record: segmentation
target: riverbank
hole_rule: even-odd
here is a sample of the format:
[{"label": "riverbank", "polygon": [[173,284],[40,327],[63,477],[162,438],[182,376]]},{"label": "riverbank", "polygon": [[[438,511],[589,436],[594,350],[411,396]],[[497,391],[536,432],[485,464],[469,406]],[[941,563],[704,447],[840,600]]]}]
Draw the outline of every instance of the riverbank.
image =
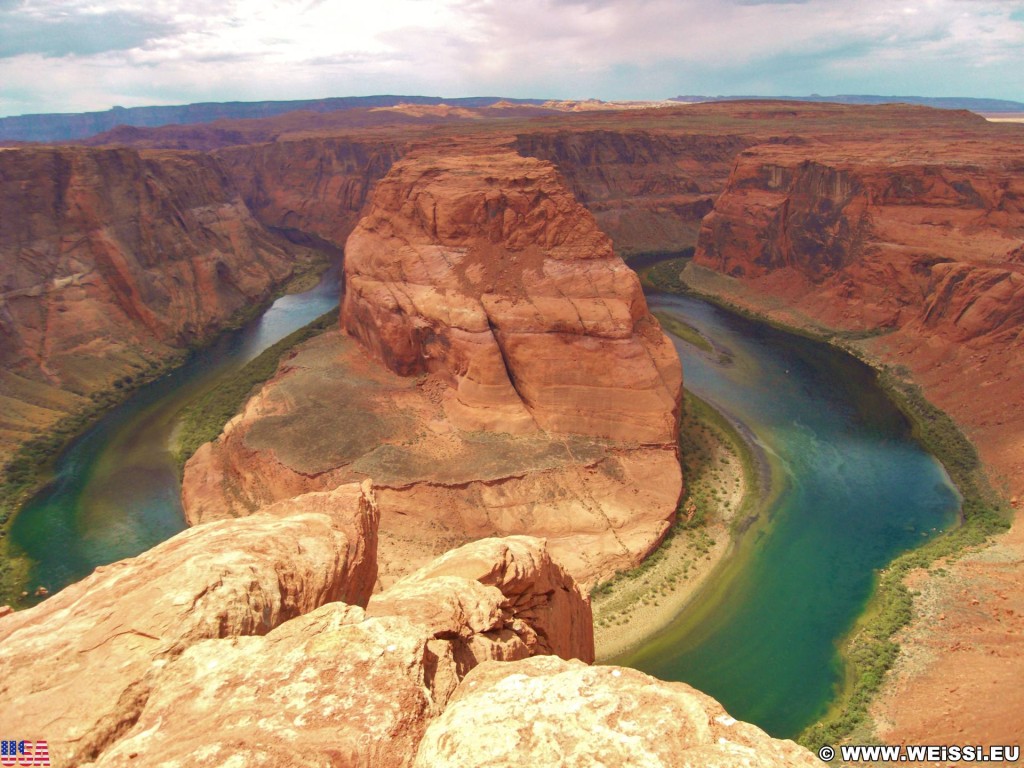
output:
[{"label": "riverbank", "polygon": [[[229,420],[239,413],[255,390],[276,373],[283,356],[295,346],[337,325],[340,308],[335,308],[269,347],[239,369],[228,373],[217,384],[198,397],[179,414],[177,426],[172,435],[170,449],[177,459],[179,475],[190,457],[201,445],[218,437]],[[316,284],[305,288],[310,291]]]},{"label": "riverbank", "polygon": [[142,366],[133,374],[117,379],[110,388],[91,394],[87,406],[65,416],[43,433],[22,443],[3,467],[0,488],[0,605],[23,607],[25,599],[32,600],[37,585],[28,583],[31,564],[28,558],[12,551],[9,536],[15,520],[22,507],[53,479],[55,463],[68,447],[96,426],[105,415],[125,403],[142,388],[176,372],[194,355],[211,346],[226,333],[240,328],[268,309],[278,298],[307,290],[318,282],[330,265],[325,259],[300,265],[291,278],[273,290],[264,302],[243,308],[226,321],[220,332],[188,350],[178,350],[164,359]]},{"label": "riverbank", "polygon": [[748,528],[759,507],[760,486],[768,471],[763,459],[725,417],[695,395],[687,394],[680,432],[680,447],[687,490],[675,523],[662,543],[637,569],[622,573],[594,590],[593,599],[595,643],[598,661],[610,659],[638,646],[669,625],[712,579],[736,549],[735,538]]},{"label": "riverbank", "polygon": [[[659,546],[638,568],[624,572],[594,589],[592,594],[597,661],[606,661],[636,648],[668,626],[711,583],[737,549],[737,539],[747,530],[767,501],[762,496],[770,485],[771,469],[749,433],[692,393],[687,392],[680,428],[680,451],[686,489],[675,523]],[[645,287],[678,293],[682,285],[664,265],[681,261],[678,254],[653,254],[649,257],[629,260]],[[665,313],[654,313],[665,331],[710,354],[721,354],[696,329]]]},{"label": "riverbank", "polygon": [[[933,654],[935,645],[949,640],[933,610],[931,633],[918,631],[929,610],[913,598],[924,589],[935,592],[932,573],[948,574],[947,567],[970,570],[957,562],[970,552],[971,561],[992,548],[992,537],[1008,529],[1009,510],[991,486],[976,449],[950,417],[930,403],[905,368],[891,366],[868,350],[883,333],[849,333],[827,328],[773,299],[748,292],[738,281],[680,261],[660,265],[663,277],[714,303],[757,320],[831,344],[865,362],[877,371],[879,383],[908,419],[920,444],[940,461],[963,496],[961,523],[945,534],[899,556],[877,576],[875,589],[862,615],[839,646],[845,672],[840,691],[826,715],[802,734],[799,741],[813,748],[847,739],[858,742],[885,737],[907,742],[908,723],[917,720],[943,698],[942,681],[948,679],[947,665]],[[894,691],[906,681],[929,653],[930,686],[914,707]],[[999,722],[1000,704],[995,704],[986,723]],[[994,732],[988,726],[974,734]],[[891,724],[897,719],[904,723],[900,728]],[[977,741],[977,735],[967,734],[968,740]],[[884,698],[888,706],[873,703]],[[933,732],[924,741],[936,741]],[[951,611],[956,601],[945,602]]]}]

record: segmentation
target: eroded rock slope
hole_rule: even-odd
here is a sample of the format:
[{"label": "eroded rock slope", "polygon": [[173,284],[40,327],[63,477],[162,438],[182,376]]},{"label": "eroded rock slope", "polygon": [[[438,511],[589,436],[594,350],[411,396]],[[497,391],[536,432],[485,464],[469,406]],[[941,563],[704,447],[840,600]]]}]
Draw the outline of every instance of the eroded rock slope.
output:
[{"label": "eroded rock slope", "polygon": [[933,401],[966,427],[1003,483],[1019,495],[1024,471],[1024,389],[1019,385],[1024,372],[1024,142],[1010,134],[1007,142],[983,141],[956,143],[942,137],[921,143],[902,141],[847,143],[839,146],[761,147],[742,153],[713,212],[704,221],[695,262],[737,279],[738,297],[781,319],[867,337],[861,344],[868,353],[909,370]]},{"label": "eroded rock slope", "polygon": [[134,150],[26,147],[0,151],[0,350],[3,415],[0,419],[0,449],[26,438],[87,402],[91,394],[110,387],[116,378],[138,376],[177,351],[214,334],[236,311],[265,299],[274,285],[293,273],[298,249],[284,247],[257,222],[229,179],[210,157],[198,153],[140,152]]}]

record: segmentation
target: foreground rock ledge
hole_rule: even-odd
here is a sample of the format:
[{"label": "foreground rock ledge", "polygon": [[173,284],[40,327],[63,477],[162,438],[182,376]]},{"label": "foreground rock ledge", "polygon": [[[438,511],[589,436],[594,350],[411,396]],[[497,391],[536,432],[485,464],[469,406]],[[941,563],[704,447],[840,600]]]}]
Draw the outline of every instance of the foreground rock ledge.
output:
[{"label": "foreground rock ledge", "polygon": [[773,739],[758,728],[730,717],[716,700],[682,683],[666,683],[629,668],[588,666],[551,657],[538,657],[510,664],[485,663],[472,671],[459,687],[445,711],[427,730],[417,752],[414,768],[468,768],[522,765],[553,766],[644,766],[648,768],[771,768],[822,765],[810,752],[791,741]]},{"label": "foreground rock ledge", "polygon": [[204,639],[263,634],[332,600],[364,605],[375,580],[377,514],[369,489],[339,489],[314,501],[332,512],[299,512],[300,503],[241,520],[217,522],[187,530],[142,555],[106,566],[35,607],[0,619],[0,727],[2,734],[38,734],[49,741],[57,765],[77,765],[100,752],[134,723],[152,688],[148,675]]},{"label": "foreground rock ledge", "polygon": [[349,486],[327,493],[313,493],[269,507],[265,514],[196,526],[144,555],[109,566],[38,607],[0,618],[0,667],[7,706],[0,715],[3,733],[38,734],[49,742],[54,765],[101,768],[206,764],[226,766],[336,766],[402,768],[409,766],[538,764],[556,765],[812,765],[812,756],[789,742],[776,742],[752,726],[735,723],[714,701],[682,684],[665,684],[632,670],[586,666],[594,658],[590,600],[549,554],[545,541],[527,536],[483,540],[459,547],[361,606],[373,581],[377,514],[371,488]]}]

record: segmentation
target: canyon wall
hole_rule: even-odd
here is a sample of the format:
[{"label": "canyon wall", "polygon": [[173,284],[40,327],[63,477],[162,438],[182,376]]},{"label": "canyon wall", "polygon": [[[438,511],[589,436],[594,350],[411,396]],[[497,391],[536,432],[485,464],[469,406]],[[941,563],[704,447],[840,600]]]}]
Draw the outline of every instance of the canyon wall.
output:
[{"label": "canyon wall", "polygon": [[5,404],[1,430],[5,449],[84,403],[90,394],[110,387],[116,378],[137,376],[178,351],[215,334],[235,312],[266,299],[273,286],[292,274],[298,258],[308,259],[308,253],[269,234],[254,218],[231,181],[210,157],[196,153],[141,153],[133,150],[30,147],[0,151],[0,355],[4,363],[0,391]]},{"label": "canyon wall", "polygon": [[331,137],[325,136],[293,139],[221,149],[215,155],[224,172],[229,175],[255,216],[266,226],[305,236],[311,235],[341,249],[356,223],[373,185],[408,148],[403,139]]},{"label": "canyon wall", "polygon": [[869,354],[910,371],[932,400],[969,430],[987,463],[1019,494],[1024,474],[1024,444],[1017,425],[1024,423],[1024,391],[1018,386],[1024,371],[1024,142],[977,142],[952,145],[937,140],[931,144],[847,142],[841,146],[760,147],[741,153],[726,187],[702,227],[695,263],[732,277],[737,290],[724,292],[785,322],[815,326],[866,338],[857,343]]},{"label": "canyon wall", "polygon": [[[610,236],[618,253],[625,258],[637,253],[680,252],[695,246],[701,220],[711,209],[727,178],[734,156],[753,142],[752,138],[738,134],[683,134],[630,129],[573,130],[563,129],[518,134],[514,147],[520,154],[552,162],[564,177],[577,200],[593,214],[601,230]],[[658,126],[659,120],[651,119],[652,126]]]}]

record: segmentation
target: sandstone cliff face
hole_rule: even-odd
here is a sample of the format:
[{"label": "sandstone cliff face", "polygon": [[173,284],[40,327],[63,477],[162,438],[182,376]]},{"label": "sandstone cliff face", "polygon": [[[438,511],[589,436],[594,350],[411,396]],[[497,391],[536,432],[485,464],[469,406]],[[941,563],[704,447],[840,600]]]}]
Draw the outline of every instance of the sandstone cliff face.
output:
[{"label": "sandstone cliff face", "polygon": [[317,137],[229,148],[216,153],[217,160],[231,177],[255,216],[265,225],[318,238],[341,248],[354,227],[374,183],[385,174],[406,148],[405,141],[367,138]]},{"label": "sandstone cliff face", "polygon": [[95,756],[133,725],[150,693],[149,675],[204,639],[263,634],[325,603],[339,600],[365,606],[376,575],[375,533],[378,515],[369,489],[339,489],[327,502],[331,514],[287,506],[257,516],[192,528],[138,557],[105,566],[36,607],[7,616],[0,623],[0,691],[5,701],[18,703],[0,711],[0,729],[5,733],[35,733],[44,727],[58,765],[76,765]]},{"label": "sandstone cliff face", "polygon": [[931,399],[969,429],[988,464],[995,467],[1018,494],[1024,465],[1024,448],[1017,425],[1024,423],[1024,394],[1018,384],[1024,371],[1024,174],[1024,142],[977,141],[962,145],[889,142],[884,145],[850,143],[837,147],[761,147],[742,153],[726,188],[703,225],[695,262],[740,279],[742,299],[789,322],[807,322],[836,330],[883,334],[862,343],[867,352],[911,370]]},{"label": "sandstone cliff face", "polygon": [[825,322],[838,326],[899,327],[916,323],[921,329],[959,341],[1018,328],[1024,320],[1024,266],[1019,253],[1024,235],[1024,183],[1018,170],[993,148],[968,165],[912,155],[899,161],[883,156],[876,146],[855,146],[840,150],[760,148],[742,154],[723,194],[703,226],[697,261],[730,275],[755,279],[785,269],[805,294],[813,284],[815,296],[798,296],[798,308],[808,307]]},{"label": "sandstone cliff face", "polygon": [[[625,257],[638,253],[677,252],[695,246],[701,220],[709,212],[726,181],[735,156],[754,142],[753,138],[737,133],[674,133],[624,128],[620,130],[566,129],[519,134],[515,147],[520,154],[545,160],[554,164],[565,178],[576,199],[593,214],[601,230],[610,236],[618,252]],[[655,127],[660,121],[651,114],[650,124]]]},{"label": "sandstone cliff face", "polygon": [[452,422],[462,428],[526,433],[541,430],[647,443],[675,442],[682,377],[676,353],[648,311],[637,278],[612,251],[611,242],[569,192],[550,165],[507,152],[403,158],[378,185],[371,208],[347,242],[343,327],[395,372],[404,375],[435,372],[455,384],[445,404]]},{"label": "sandstone cliff face", "polygon": [[254,219],[233,186],[210,158],[194,153],[139,153],[134,151],[30,147],[0,151],[0,354],[4,367],[3,394],[12,398],[5,425],[11,437],[26,437],[47,415],[38,406],[72,409],[76,400],[59,393],[86,395],[107,387],[119,376],[137,374],[148,364],[216,331],[236,310],[261,300],[294,269],[294,256],[284,250]]}]

